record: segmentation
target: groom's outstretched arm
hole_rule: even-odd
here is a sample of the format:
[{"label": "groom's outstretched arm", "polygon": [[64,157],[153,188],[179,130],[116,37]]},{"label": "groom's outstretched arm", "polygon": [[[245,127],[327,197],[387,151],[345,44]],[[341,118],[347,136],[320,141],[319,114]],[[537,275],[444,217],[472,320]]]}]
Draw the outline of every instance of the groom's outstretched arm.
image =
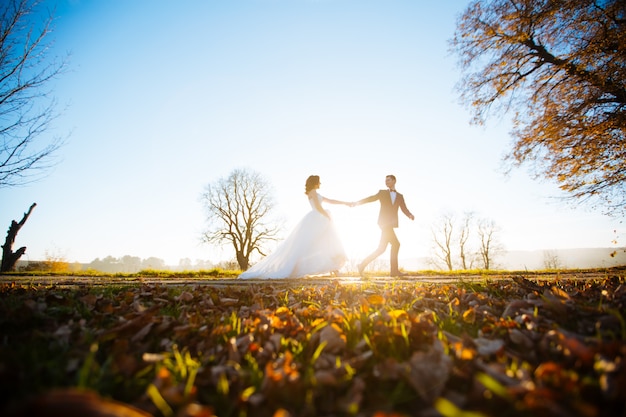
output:
[{"label": "groom's outstretched arm", "polygon": [[380,191],[376,194],[357,201],[353,204],[355,205],[359,205],[368,203],[376,201],[380,199]]}]

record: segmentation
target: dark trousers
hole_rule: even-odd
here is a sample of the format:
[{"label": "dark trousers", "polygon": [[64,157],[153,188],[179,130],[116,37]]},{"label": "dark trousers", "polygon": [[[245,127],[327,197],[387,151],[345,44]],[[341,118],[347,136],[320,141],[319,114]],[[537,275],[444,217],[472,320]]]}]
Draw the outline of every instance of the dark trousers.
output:
[{"label": "dark trousers", "polygon": [[399,273],[398,260],[398,256],[400,245],[400,243],[396,235],[393,227],[381,227],[381,236],[378,248],[364,259],[361,264],[362,268],[364,268],[371,262],[386,251],[387,245],[391,245],[390,258],[390,271],[392,276]]}]

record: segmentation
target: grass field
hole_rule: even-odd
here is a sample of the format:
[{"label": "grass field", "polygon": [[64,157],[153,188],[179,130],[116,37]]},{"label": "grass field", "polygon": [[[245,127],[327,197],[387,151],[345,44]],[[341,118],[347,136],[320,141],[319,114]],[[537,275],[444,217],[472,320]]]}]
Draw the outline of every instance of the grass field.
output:
[{"label": "grass field", "polygon": [[399,281],[375,274],[366,282],[353,276],[275,281],[238,281],[235,273],[219,272],[204,275],[153,273],[110,276],[0,275],[0,415],[73,415],[244,416],[623,416],[626,410],[626,268],[608,270],[446,274],[416,273]]}]

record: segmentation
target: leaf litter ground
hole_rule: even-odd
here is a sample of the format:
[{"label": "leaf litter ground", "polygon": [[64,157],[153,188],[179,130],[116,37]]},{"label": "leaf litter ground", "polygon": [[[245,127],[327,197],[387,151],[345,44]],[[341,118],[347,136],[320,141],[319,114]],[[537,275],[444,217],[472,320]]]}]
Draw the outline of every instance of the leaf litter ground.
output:
[{"label": "leaf litter ground", "polygon": [[385,280],[328,279],[245,282],[234,280],[139,280],[5,279],[0,284],[0,414],[16,416],[86,415],[131,416],[488,416],[623,416],[626,412],[626,270],[614,269],[590,277],[509,277]]}]

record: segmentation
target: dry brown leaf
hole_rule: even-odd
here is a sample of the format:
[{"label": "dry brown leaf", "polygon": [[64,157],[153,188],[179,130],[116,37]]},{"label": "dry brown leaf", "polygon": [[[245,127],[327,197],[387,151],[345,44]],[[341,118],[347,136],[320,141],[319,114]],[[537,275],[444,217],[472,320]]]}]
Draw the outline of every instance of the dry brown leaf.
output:
[{"label": "dry brown leaf", "polygon": [[192,301],[194,298],[193,294],[192,293],[187,291],[183,291],[179,296],[175,298],[177,301],[188,302]]},{"label": "dry brown leaf", "polygon": [[513,300],[508,303],[501,315],[502,318],[513,318],[522,313],[528,312],[528,309],[532,309],[534,306],[529,301],[525,300]]},{"label": "dry brown leaf", "polygon": [[508,330],[510,340],[516,345],[520,346],[523,349],[530,349],[534,347],[534,342],[523,332],[518,329],[510,329]]},{"label": "dry brown leaf", "polygon": [[344,350],[346,346],[346,338],[338,326],[332,324],[324,327],[320,332],[320,344],[325,343],[324,350],[331,353],[337,354]]},{"label": "dry brown leaf", "polygon": [[410,385],[413,387],[423,400],[430,404],[441,395],[449,378],[452,367],[452,362],[449,356],[445,354],[444,345],[437,339],[430,349],[426,352],[415,352],[408,363],[409,367],[402,367],[404,376]]},{"label": "dry brown leaf", "polygon": [[72,389],[60,389],[50,391],[24,403],[9,413],[6,417],[29,417],[33,416],[42,417],[74,416],[105,417],[153,417],[148,413],[126,404],[103,398],[96,393],[91,391]]},{"label": "dry brown leaf", "polygon": [[155,322],[151,322],[147,324],[131,337],[131,341],[133,342],[137,342],[141,341],[149,334],[151,329],[154,326]]},{"label": "dry brown leaf", "polygon": [[498,353],[502,350],[505,345],[504,341],[500,339],[488,339],[480,337],[473,340],[476,345],[479,355],[483,356],[487,356]]},{"label": "dry brown leaf", "polygon": [[332,371],[328,370],[317,370],[314,375],[315,382],[320,385],[327,386],[336,386],[338,382],[336,377]]}]

